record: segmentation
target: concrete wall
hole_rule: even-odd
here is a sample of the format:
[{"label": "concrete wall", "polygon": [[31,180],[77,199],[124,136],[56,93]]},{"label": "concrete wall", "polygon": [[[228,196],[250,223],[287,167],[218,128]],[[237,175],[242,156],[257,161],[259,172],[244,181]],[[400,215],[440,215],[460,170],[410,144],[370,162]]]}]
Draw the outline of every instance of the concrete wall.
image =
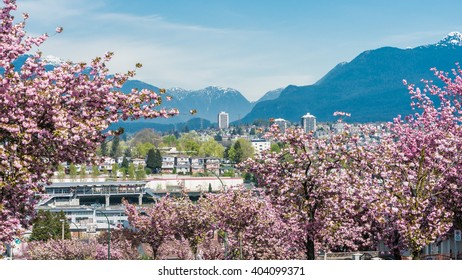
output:
[{"label": "concrete wall", "polygon": [[243,178],[220,178],[221,182],[217,177],[183,177],[179,176],[177,177],[161,178],[157,178],[148,182],[146,185],[146,187],[158,192],[164,192],[171,191],[174,189],[180,188],[181,186],[185,187],[186,191],[194,191],[192,192],[200,191],[207,192],[209,189],[209,185],[212,187],[212,191],[218,191],[223,189],[222,182],[225,188],[229,188],[235,186],[243,185]]}]

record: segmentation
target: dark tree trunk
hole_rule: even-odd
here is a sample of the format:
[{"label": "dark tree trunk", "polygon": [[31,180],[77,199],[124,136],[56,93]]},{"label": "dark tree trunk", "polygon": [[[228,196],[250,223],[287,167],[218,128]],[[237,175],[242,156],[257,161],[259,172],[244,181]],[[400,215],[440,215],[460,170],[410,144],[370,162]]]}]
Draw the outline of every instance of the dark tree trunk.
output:
[{"label": "dark tree trunk", "polygon": [[306,255],[306,256],[308,260],[315,260],[315,250],[314,241],[313,241],[308,238],[307,239],[305,243]]},{"label": "dark tree trunk", "polygon": [[393,248],[393,255],[395,260],[401,260],[401,254],[399,249],[395,248],[394,250]]}]

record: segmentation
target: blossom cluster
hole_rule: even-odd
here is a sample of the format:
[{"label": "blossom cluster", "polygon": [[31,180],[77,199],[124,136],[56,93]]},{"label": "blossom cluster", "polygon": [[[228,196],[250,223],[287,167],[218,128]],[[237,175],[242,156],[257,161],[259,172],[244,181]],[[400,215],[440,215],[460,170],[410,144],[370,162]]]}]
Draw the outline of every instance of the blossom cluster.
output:
[{"label": "blossom cluster", "polygon": [[[29,16],[24,13],[22,21],[15,23],[12,13],[17,7],[14,0],[3,0],[4,5],[0,11],[1,24],[0,41],[0,245],[20,235],[20,230],[29,225],[37,200],[35,194],[41,192],[44,184],[47,184],[57,165],[64,161],[79,163],[92,161],[97,146],[112,133],[105,132],[109,125],[120,120],[144,118],[170,117],[179,113],[176,109],[161,108],[162,100],[161,94],[143,89],[133,89],[130,94],[124,94],[119,90],[127,80],[135,75],[135,71],[129,71],[125,74],[110,75],[106,66],[113,54],[109,52],[102,57],[97,57],[90,64],[67,62],[48,70],[40,52],[30,53],[49,38],[48,33],[35,37],[28,36],[24,29]],[[14,63],[19,57],[28,55],[20,69],[16,69]],[[63,28],[56,28],[57,33],[63,32]]]}]

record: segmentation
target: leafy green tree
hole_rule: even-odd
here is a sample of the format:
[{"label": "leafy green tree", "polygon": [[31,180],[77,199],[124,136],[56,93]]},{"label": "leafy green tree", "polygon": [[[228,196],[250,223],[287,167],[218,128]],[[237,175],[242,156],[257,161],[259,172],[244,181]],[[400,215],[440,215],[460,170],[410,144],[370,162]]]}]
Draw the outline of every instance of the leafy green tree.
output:
[{"label": "leafy green tree", "polygon": [[279,152],[281,151],[281,147],[276,143],[271,143],[270,150],[272,152],[280,153]]},{"label": "leafy green tree", "polygon": [[125,179],[127,175],[127,169],[123,167],[122,166],[119,170],[121,174],[121,179]]},{"label": "leafy green tree", "polygon": [[177,137],[176,139],[175,135],[167,135],[163,137],[162,138],[162,144],[167,147],[176,147],[177,143]]},{"label": "leafy green tree", "polygon": [[235,175],[235,173],[233,169],[229,169],[231,170],[225,170],[227,171],[223,172],[222,176],[225,177],[234,177]]},{"label": "leafy green tree", "polygon": [[144,168],[140,165],[139,167],[138,165],[137,171],[136,169],[135,176],[136,180],[141,180],[146,178],[146,173]]},{"label": "leafy green tree", "polygon": [[99,176],[100,175],[99,168],[97,165],[93,165],[92,168],[92,176],[95,177]]},{"label": "leafy green tree", "polygon": [[86,167],[83,163],[80,168],[79,174],[80,176],[80,178],[85,178],[86,176]]},{"label": "leafy green tree", "polygon": [[73,163],[71,163],[69,167],[69,174],[72,179],[75,179],[77,175],[77,168],[75,164]]},{"label": "leafy green tree", "polygon": [[208,157],[212,157],[223,158],[225,148],[223,146],[213,139],[210,139],[206,141],[201,143],[198,154],[199,156]]},{"label": "leafy green tree", "polygon": [[136,133],[131,141],[131,146],[136,147],[138,144],[143,143],[148,143],[152,144],[155,148],[159,147],[159,146],[162,141],[162,140],[161,136],[152,129],[148,128],[146,128]]},{"label": "leafy green tree", "polygon": [[34,220],[33,224],[32,233],[29,239],[31,241],[47,241],[51,239],[62,239],[62,221],[64,221],[64,239],[71,239],[69,224],[63,211],[59,212],[54,212],[39,210]]},{"label": "leafy green tree", "polygon": [[143,142],[145,143],[138,143],[135,148],[136,154],[137,156],[142,157],[146,157],[150,149],[154,149],[156,148],[154,144],[147,142]]},{"label": "leafy green tree", "polygon": [[61,164],[60,163],[57,167],[57,175],[58,179],[64,179],[65,175],[65,169],[63,165]]},{"label": "leafy green tree", "polygon": [[129,179],[135,179],[136,172],[135,167],[133,163],[130,163],[128,168],[127,170],[127,174]]},{"label": "leafy green tree", "polygon": [[194,132],[189,132],[191,133],[186,133],[182,135],[180,139],[178,139],[177,150],[182,151],[183,151],[188,155],[197,155],[199,151],[200,147],[200,143],[199,136],[198,134]]},{"label": "leafy green tree", "polygon": [[219,142],[223,140],[223,138],[221,134],[222,133],[217,133],[214,138],[215,140],[215,141]]},{"label": "leafy green tree", "polygon": [[117,178],[117,172],[118,174],[119,167],[118,163],[114,163],[112,166],[111,177],[116,178]]}]

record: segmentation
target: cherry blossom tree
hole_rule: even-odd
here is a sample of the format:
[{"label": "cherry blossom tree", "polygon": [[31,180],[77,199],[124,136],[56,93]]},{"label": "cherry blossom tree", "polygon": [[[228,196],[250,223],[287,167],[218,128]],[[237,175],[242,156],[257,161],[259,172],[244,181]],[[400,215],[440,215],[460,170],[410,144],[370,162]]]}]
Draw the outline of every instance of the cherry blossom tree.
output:
[{"label": "cherry blossom tree", "polygon": [[165,196],[157,202],[152,207],[139,209],[125,201],[122,203],[125,205],[129,223],[132,229],[134,238],[140,242],[150,244],[153,259],[159,259],[159,248],[167,241],[172,238],[175,232],[173,227],[175,206],[174,205],[174,200],[167,196]]},{"label": "cherry blossom tree", "polygon": [[221,237],[226,243],[226,250],[225,254],[227,259],[291,259],[298,258],[297,252],[301,251],[293,241],[298,232],[291,229],[280,217],[279,211],[271,205],[270,201],[266,199],[264,195],[256,194],[249,190],[237,188],[218,194],[207,195],[215,221],[215,228]]},{"label": "cherry blossom tree", "polygon": [[[34,260],[107,260],[107,244],[100,244],[95,238],[88,241],[76,240],[51,240],[46,242],[38,241],[31,242],[27,245],[26,254],[26,258]],[[139,259],[139,254],[136,249],[131,246],[132,244],[127,240],[111,240],[111,260],[128,260]]]},{"label": "cherry blossom tree", "polygon": [[218,194],[208,194],[195,202],[191,201],[188,197],[173,198],[168,196],[163,198],[153,207],[136,209],[135,206],[125,203],[130,224],[133,228],[134,238],[141,242],[150,243],[154,259],[176,258],[185,259],[293,259],[300,258],[300,249],[293,241],[299,232],[295,231],[280,218],[280,213],[271,205],[270,201],[245,189],[234,189]]},{"label": "cherry blossom tree", "polygon": [[[15,22],[12,13],[17,7],[14,0],[4,0],[0,13],[1,22],[0,57],[0,244],[11,241],[14,236],[19,236],[21,228],[29,226],[37,200],[35,194],[41,192],[59,163],[65,161],[76,163],[83,163],[91,161],[99,144],[112,133],[104,132],[110,124],[122,120],[144,118],[171,117],[178,113],[176,109],[159,108],[162,101],[161,95],[152,91],[133,89],[129,95],[118,91],[127,80],[135,75],[135,71],[129,71],[125,74],[110,75],[106,65],[114,54],[109,53],[95,59],[90,63],[73,63],[69,62],[56,66],[53,70],[47,71],[39,50],[29,56],[18,71],[12,63],[21,56],[28,54],[47,40],[50,36],[46,34],[36,37],[27,36],[24,29],[28,15],[24,13],[22,22]],[[56,28],[57,33],[63,32],[62,28]]]},{"label": "cherry blossom tree", "polygon": [[174,236],[181,238],[187,241],[195,260],[199,258],[199,247],[206,239],[208,234],[213,231],[213,220],[209,202],[206,198],[202,197],[195,203],[191,201],[187,195],[174,199],[174,218],[172,224],[174,228]]},{"label": "cherry blossom tree", "polygon": [[379,218],[385,231],[383,235],[387,245],[395,250],[395,255],[399,254],[398,250],[408,249],[414,258],[419,258],[422,247],[445,237],[450,229],[454,227],[454,221],[459,217],[462,204],[462,194],[460,173],[462,169],[462,160],[460,152],[462,148],[461,107],[462,70],[459,67],[452,72],[454,79],[447,73],[433,69],[435,76],[443,83],[443,87],[436,85],[430,81],[424,81],[425,86],[423,90],[411,84],[407,86],[412,100],[411,106],[415,109],[416,113],[405,118],[397,117],[389,127],[390,133],[383,139],[378,152],[382,156],[376,158],[376,168],[381,172],[376,174],[380,179],[380,186],[383,190],[376,212],[384,214]]},{"label": "cherry blossom tree", "polygon": [[374,217],[373,204],[376,198],[377,190],[370,187],[372,175],[366,171],[370,169],[368,159],[374,156],[367,147],[364,138],[373,136],[375,132],[372,128],[365,126],[355,133],[350,130],[349,126],[345,124],[345,129],[342,133],[333,135],[327,140],[314,137],[312,133],[305,133],[302,129],[287,130],[283,135],[276,126],[272,126],[267,136],[285,145],[280,152],[265,152],[260,159],[249,159],[239,166],[243,171],[254,173],[258,181],[258,186],[262,188],[271,199],[272,203],[280,212],[286,223],[299,233],[293,242],[299,243],[307,259],[315,259],[315,248],[327,250],[342,248],[354,250],[360,248],[366,248],[376,243],[377,239],[377,228]]}]

